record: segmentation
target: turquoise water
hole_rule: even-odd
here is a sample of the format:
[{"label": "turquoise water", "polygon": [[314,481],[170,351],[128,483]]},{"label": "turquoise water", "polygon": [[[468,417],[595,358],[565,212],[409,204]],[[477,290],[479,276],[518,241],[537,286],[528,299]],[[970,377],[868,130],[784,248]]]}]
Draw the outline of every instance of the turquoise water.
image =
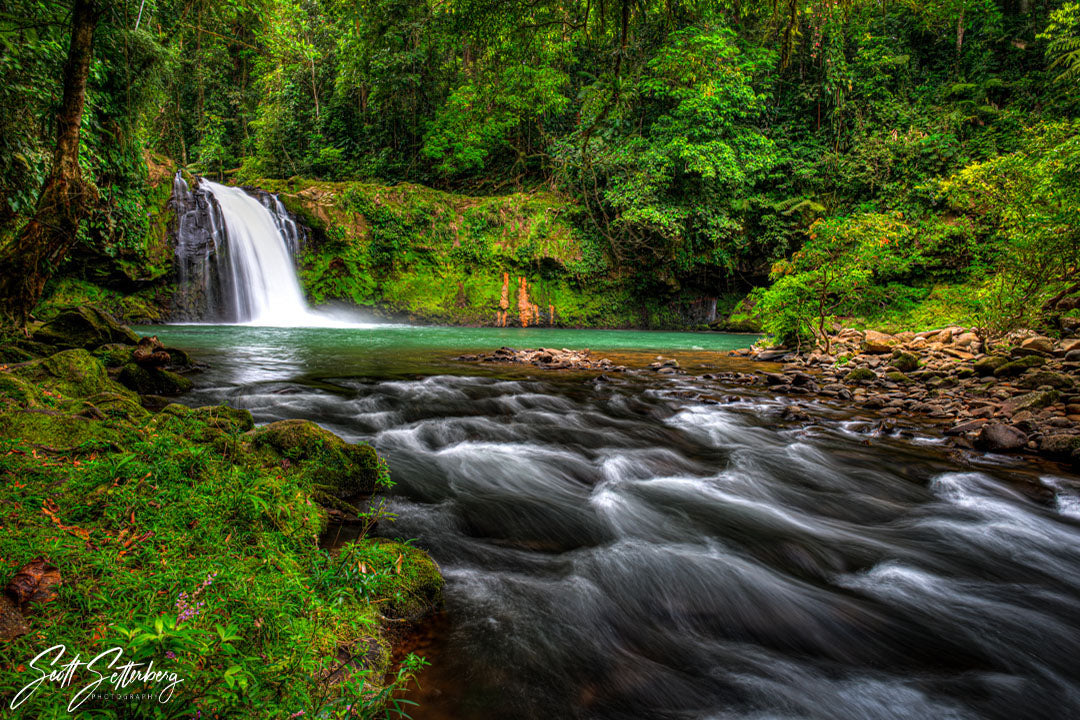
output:
[{"label": "turquoise water", "polygon": [[712,350],[723,351],[749,346],[757,337],[752,335],[628,330],[592,330],[545,328],[482,328],[435,326],[372,325],[355,328],[294,328],[198,325],[149,326],[138,328],[139,332],[157,334],[171,344],[186,348],[221,348],[239,344],[291,344],[330,350],[362,349],[370,351],[403,351],[432,350],[461,352],[491,350],[505,345],[516,347],[588,348],[599,351],[623,350],[664,352]]},{"label": "turquoise water", "polygon": [[623,330],[576,330],[537,328],[482,328],[374,324],[350,328],[290,328],[225,325],[189,325],[143,326],[135,329],[142,334],[156,334],[167,346],[180,347],[210,366],[208,372],[212,376],[221,375],[225,384],[299,377],[354,376],[383,377],[440,372],[488,374],[491,368],[453,360],[463,353],[489,352],[502,346],[521,348],[542,347],[588,349],[624,364],[643,364],[660,353],[708,359],[725,357],[728,350],[749,346],[757,336],[716,333],[666,332]]}]

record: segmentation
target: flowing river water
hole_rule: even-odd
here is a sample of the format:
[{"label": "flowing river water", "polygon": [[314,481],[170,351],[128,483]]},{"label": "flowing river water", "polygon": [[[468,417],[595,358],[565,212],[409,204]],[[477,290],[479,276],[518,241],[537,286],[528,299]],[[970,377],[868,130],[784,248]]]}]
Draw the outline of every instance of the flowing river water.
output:
[{"label": "flowing river water", "polygon": [[[421,677],[415,720],[778,718],[1046,719],[1080,717],[1080,498],[1077,479],[1056,468],[949,452],[930,432],[898,437],[876,432],[872,414],[810,403],[811,423],[783,421],[784,399],[695,377],[736,363],[717,351],[747,344],[745,337],[712,334],[392,327],[299,329],[207,326],[142,327],[208,364],[187,404],[226,403],[251,410],[258,422],[297,417],[312,419],[352,441],[369,440],[389,461],[396,485],[391,505],[399,520],[380,532],[414,539],[438,561],[446,578],[446,612],[416,647],[434,663]],[[590,348],[618,362],[642,366],[658,353],[680,359],[689,376],[560,372],[456,362],[456,354],[501,346]]]}]

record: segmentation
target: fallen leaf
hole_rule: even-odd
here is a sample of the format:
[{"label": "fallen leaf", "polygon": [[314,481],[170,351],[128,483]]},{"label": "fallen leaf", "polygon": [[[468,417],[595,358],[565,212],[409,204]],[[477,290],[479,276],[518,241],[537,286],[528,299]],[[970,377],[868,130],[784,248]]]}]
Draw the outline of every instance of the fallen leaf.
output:
[{"label": "fallen leaf", "polygon": [[40,603],[49,602],[57,597],[57,588],[62,582],[58,568],[47,561],[44,556],[39,556],[25,565],[14,575],[5,588],[4,592],[22,611],[31,603]]}]

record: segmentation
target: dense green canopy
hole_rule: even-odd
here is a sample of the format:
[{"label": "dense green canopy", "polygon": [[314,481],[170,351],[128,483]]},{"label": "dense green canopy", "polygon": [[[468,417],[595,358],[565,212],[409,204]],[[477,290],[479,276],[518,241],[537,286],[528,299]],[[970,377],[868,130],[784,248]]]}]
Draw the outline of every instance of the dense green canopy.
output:
[{"label": "dense green canopy", "polygon": [[[719,0],[223,0],[100,0],[103,10],[84,121],[82,164],[103,198],[85,229],[86,241],[119,255],[146,230],[144,152],[153,151],[209,175],[246,179],[295,176],[416,182],[473,194],[547,185],[578,205],[581,228],[637,292],[722,294],[767,281],[773,262],[792,257],[818,218],[848,218],[867,213],[897,213],[926,260],[887,280],[899,284],[965,278],[997,257],[991,245],[1019,233],[1016,223],[997,223],[978,211],[973,172],[994,183],[994,162],[1013,165],[1034,184],[1053,143],[1075,143],[1080,59],[1080,4],[1021,0],[831,0],[823,2]],[[6,237],[32,210],[48,164],[66,42],[68,5],[48,0],[11,0],[0,20],[0,61],[6,81],[0,89],[0,224]],[[1075,176],[1055,179],[1076,196]]]}]

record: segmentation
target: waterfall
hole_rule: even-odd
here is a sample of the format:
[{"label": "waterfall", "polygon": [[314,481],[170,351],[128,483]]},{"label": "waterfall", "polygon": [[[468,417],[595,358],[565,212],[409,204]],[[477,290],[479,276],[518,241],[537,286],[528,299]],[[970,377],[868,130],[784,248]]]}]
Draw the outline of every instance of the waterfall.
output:
[{"label": "waterfall", "polygon": [[256,197],[240,188],[226,186],[201,178],[194,193],[178,172],[174,180],[173,202],[177,217],[175,230],[180,290],[175,305],[177,319],[184,321],[217,322],[273,326],[322,326],[343,324],[311,311],[304,298],[293,260],[301,239],[300,230],[277,196],[265,192]]}]

